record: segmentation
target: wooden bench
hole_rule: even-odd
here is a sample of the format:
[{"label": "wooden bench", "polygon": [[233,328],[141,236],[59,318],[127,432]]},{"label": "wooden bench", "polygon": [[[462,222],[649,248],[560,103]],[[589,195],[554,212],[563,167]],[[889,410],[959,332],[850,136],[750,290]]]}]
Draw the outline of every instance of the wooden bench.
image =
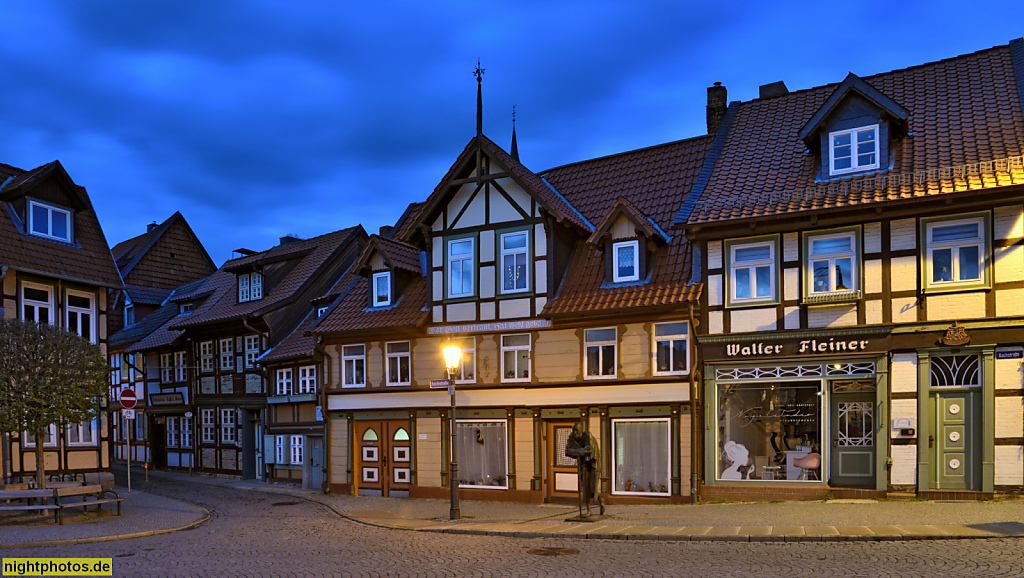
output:
[{"label": "wooden bench", "polygon": [[[56,490],[45,489],[41,490],[5,490],[0,493],[0,512],[13,511],[39,511],[54,510],[55,522],[61,523],[60,507],[56,500]],[[11,504],[9,500],[18,500],[25,503]],[[52,499],[54,503],[46,503]]]},{"label": "wooden bench", "polygon": [[[117,503],[117,515],[121,516],[121,504],[124,500],[113,490],[104,490],[101,485],[83,486],[51,489],[57,509],[56,516],[59,524],[63,524],[63,510],[67,508],[81,507],[87,510],[89,506],[95,505],[99,510],[103,504]],[[66,498],[75,498],[80,496],[83,501],[66,501]],[[104,497],[109,494],[114,497]]]},{"label": "wooden bench", "polygon": [[30,483],[12,483],[8,484],[0,484],[0,492],[6,491],[21,490],[25,490],[32,489]]}]

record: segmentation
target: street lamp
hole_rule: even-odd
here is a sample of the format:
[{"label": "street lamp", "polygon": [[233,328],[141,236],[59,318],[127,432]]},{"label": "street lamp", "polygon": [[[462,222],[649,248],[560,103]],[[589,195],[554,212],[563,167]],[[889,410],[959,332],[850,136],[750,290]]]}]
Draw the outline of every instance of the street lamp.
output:
[{"label": "street lamp", "polygon": [[460,519],[460,507],[458,490],[459,486],[457,455],[456,406],[455,390],[454,385],[455,375],[461,367],[461,349],[452,342],[442,349],[449,378],[449,384],[451,399],[451,454],[450,477],[449,481],[451,494],[450,501],[450,520]]}]

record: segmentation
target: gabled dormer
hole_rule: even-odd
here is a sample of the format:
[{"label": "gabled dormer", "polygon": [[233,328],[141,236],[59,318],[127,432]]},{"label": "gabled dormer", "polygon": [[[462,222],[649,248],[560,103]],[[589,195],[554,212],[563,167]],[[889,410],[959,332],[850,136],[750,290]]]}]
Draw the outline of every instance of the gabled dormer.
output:
[{"label": "gabled dormer", "polygon": [[811,153],[819,154],[820,162],[818,181],[840,178],[889,169],[890,163],[890,148],[907,134],[910,111],[851,72],[802,128],[799,134]]},{"label": "gabled dormer", "polygon": [[16,219],[16,223],[23,234],[47,240],[76,245],[76,214],[91,207],[82,189],[72,181],[59,162],[55,161],[36,169],[17,176],[8,177],[0,187],[0,200],[7,202]]},{"label": "gabled dormer", "polygon": [[666,245],[671,238],[649,217],[627,198],[620,196],[598,224],[587,242],[604,252],[605,258],[605,284],[616,285],[645,282],[649,278],[654,258],[660,248]]},{"label": "gabled dormer", "polygon": [[407,289],[414,280],[424,275],[425,255],[414,246],[378,235],[371,235],[363,252],[354,264],[353,270],[359,275],[367,278],[369,282],[368,301],[367,306],[371,308],[388,308],[399,302]]}]

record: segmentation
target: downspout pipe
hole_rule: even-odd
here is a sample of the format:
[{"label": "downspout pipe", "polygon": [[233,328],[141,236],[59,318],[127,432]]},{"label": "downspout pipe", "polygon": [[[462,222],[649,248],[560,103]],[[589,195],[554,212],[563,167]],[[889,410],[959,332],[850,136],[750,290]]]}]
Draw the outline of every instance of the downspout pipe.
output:
[{"label": "downspout pipe", "polygon": [[[329,418],[327,408],[327,386],[331,383],[331,366],[330,357],[322,345],[322,337],[318,337],[314,342],[314,350],[322,356],[326,370],[322,373],[324,377],[322,387],[319,388],[318,397],[322,408],[321,413],[324,420],[324,435],[325,437],[323,447],[326,449],[331,438],[331,421]],[[331,451],[324,451],[323,467],[324,471],[322,493],[330,494],[330,481],[328,475],[331,470]]]},{"label": "downspout pipe", "polygon": [[[2,468],[0,468],[0,475],[5,483],[9,482],[12,468],[10,446],[10,433],[4,432],[0,438],[0,451],[2,463]],[[9,269],[9,265],[2,265],[0,268],[0,290],[2,290],[3,284]],[[0,310],[3,310],[2,291],[0,291]],[[5,313],[0,318],[7,317]]]},{"label": "downspout pipe", "polygon": [[696,322],[694,314],[694,304],[690,300],[688,310],[688,319],[693,343],[694,359],[689,375],[690,412],[691,442],[691,501],[696,504],[699,500],[698,485],[701,450],[703,446],[703,441],[699,436],[701,430],[698,421],[701,415],[700,406],[697,395],[697,385],[695,379],[700,358],[696,340]]}]

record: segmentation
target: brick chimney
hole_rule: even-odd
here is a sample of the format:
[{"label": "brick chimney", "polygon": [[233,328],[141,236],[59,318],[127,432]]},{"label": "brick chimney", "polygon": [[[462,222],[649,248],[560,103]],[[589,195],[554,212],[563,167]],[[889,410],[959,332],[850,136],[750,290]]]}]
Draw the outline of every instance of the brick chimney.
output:
[{"label": "brick chimney", "polygon": [[715,134],[724,119],[727,109],[727,89],[723,86],[721,82],[715,82],[713,87],[708,87],[707,122],[708,134]]},{"label": "brick chimney", "polygon": [[379,233],[378,233],[380,237],[389,238],[391,237],[393,230],[393,226],[380,226],[379,229]]},{"label": "brick chimney", "polygon": [[155,221],[147,225],[147,233],[152,231],[158,227],[159,226]]},{"label": "brick chimney", "polygon": [[766,99],[784,95],[789,93],[788,89],[783,81],[779,81],[772,83],[759,86],[759,98]]},{"label": "brick chimney", "polygon": [[288,234],[280,237],[279,241],[279,246],[285,246],[293,244],[302,240],[301,238],[296,235],[292,234]]}]

